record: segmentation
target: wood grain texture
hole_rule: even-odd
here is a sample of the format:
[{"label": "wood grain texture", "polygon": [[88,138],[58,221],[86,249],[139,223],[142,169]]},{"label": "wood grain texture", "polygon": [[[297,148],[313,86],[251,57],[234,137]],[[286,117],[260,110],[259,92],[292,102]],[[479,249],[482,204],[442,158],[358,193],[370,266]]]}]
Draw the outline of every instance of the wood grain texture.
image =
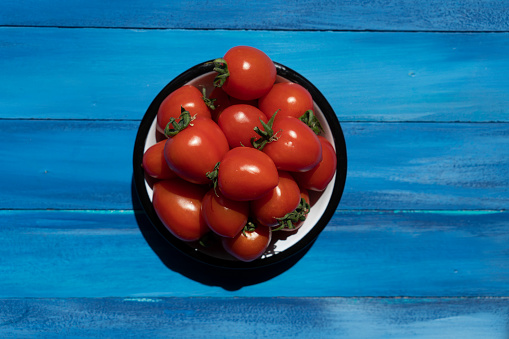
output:
[{"label": "wood grain texture", "polygon": [[[352,123],[342,123],[348,151],[348,173],[345,189],[339,209],[452,209],[506,209],[509,202],[509,124],[503,123]],[[0,169],[0,207],[8,209],[133,209],[132,187],[132,154],[139,121],[5,120],[0,120],[0,155],[3,160]]]},{"label": "wood grain texture", "polygon": [[98,337],[209,338],[258,338],[262,337],[295,338],[399,338],[477,338],[506,339],[508,329],[507,318],[509,310],[509,300],[502,298],[384,299],[334,298],[115,298],[95,298],[91,299],[74,298],[70,299],[0,299],[0,334],[3,338],[40,336],[49,337]]},{"label": "wood grain texture", "polygon": [[178,252],[165,241],[141,212],[129,211],[5,211],[0,211],[0,298],[103,297],[198,297],[203,296],[226,297],[303,297],[356,296],[366,297],[431,296],[509,296],[509,220],[507,211],[338,211],[310,249],[285,262],[264,268],[245,271],[221,269],[196,262]]},{"label": "wood grain texture", "polygon": [[124,2],[114,1],[65,1],[5,0],[0,5],[0,25],[35,26],[163,28],[224,29],[341,30],[465,31],[507,31],[509,27],[509,8],[503,0],[474,1],[440,0],[419,1],[383,0],[369,1],[355,0],[343,2],[321,0],[309,1],[285,1],[267,0],[240,2],[230,0],[213,2],[190,0],[184,1],[140,0]]},{"label": "wood grain texture", "polygon": [[509,33],[488,34],[373,33],[273,31],[177,30],[122,30],[100,29],[14,28],[4,27],[0,29],[0,72],[3,80],[0,84],[0,119],[120,119],[139,120],[157,93],[172,79],[185,70],[197,64],[223,55],[231,47],[242,44],[255,46],[263,50],[274,60],[295,70],[309,79],[324,94],[342,121],[449,121],[474,122],[509,121],[509,64],[507,57],[509,53]]}]

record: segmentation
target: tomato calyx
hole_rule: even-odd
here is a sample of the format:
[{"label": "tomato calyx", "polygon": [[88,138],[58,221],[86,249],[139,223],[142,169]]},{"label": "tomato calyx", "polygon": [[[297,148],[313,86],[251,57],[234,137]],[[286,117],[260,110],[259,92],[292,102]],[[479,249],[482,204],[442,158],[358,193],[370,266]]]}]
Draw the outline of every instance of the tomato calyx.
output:
[{"label": "tomato calyx", "polygon": [[255,137],[251,138],[251,143],[253,147],[261,151],[265,146],[267,144],[274,141],[277,141],[279,137],[278,134],[281,131],[274,132],[272,127],[278,110],[272,116],[266,124],[262,119],[259,119],[262,125],[263,129],[262,131],[257,125],[253,130],[261,137],[257,139]]},{"label": "tomato calyx", "polygon": [[293,230],[298,223],[305,221],[308,214],[310,210],[310,204],[306,202],[305,198],[301,198],[300,202],[296,209],[293,211],[280,218],[276,218],[278,221],[279,226],[274,227],[271,231],[278,231],[284,229],[289,230]]},{"label": "tomato calyx", "polygon": [[206,89],[204,86],[202,89],[202,98],[204,102],[210,109],[215,110],[216,108],[215,104],[213,103],[217,100],[215,98],[211,99],[207,97],[206,93]]},{"label": "tomato calyx", "polygon": [[217,196],[219,196],[216,191],[218,183],[218,172],[220,164],[220,162],[217,162],[214,167],[213,170],[206,173],[206,177],[211,180],[213,184],[213,188],[216,195]]},{"label": "tomato calyx", "polygon": [[230,74],[229,72],[227,63],[225,59],[221,58],[217,58],[212,62],[214,66],[213,70],[218,73],[215,78],[214,77],[213,83],[215,87],[222,87],[226,80],[229,76]]},{"label": "tomato calyx", "polygon": [[202,236],[198,241],[199,245],[206,248],[209,247],[211,247],[217,240],[213,232],[208,232]]},{"label": "tomato calyx", "polygon": [[246,234],[246,232],[250,233],[254,231],[257,227],[257,226],[252,220],[248,220],[248,221],[242,230],[243,231],[241,231],[244,236],[248,236]]},{"label": "tomato calyx", "polygon": [[316,135],[322,134],[323,130],[323,129],[318,119],[314,114],[313,110],[308,110],[298,119],[301,121],[311,128]]},{"label": "tomato calyx", "polygon": [[190,125],[192,126],[191,122],[195,119],[196,116],[191,116],[190,112],[185,109],[185,108],[181,106],[181,114],[177,121],[175,118],[171,117],[169,121],[164,130],[165,137],[172,137],[176,135],[181,131],[188,127]]}]

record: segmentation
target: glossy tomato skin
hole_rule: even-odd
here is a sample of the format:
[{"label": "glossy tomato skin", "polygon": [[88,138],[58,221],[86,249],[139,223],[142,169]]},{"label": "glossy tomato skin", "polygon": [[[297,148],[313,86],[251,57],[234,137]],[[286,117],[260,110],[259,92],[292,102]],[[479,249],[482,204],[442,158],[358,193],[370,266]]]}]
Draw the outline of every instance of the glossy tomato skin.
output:
[{"label": "glossy tomato skin", "polygon": [[301,195],[300,188],[292,176],[288,172],[279,171],[279,183],[274,189],[260,198],[251,202],[251,210],[254,217],[262,224],[270,227],[279,225],[277,218],[281,218],[293,211],[298,207]]},{"label": "glossy tomato skin", "polygon": [[272,232],[271,228],[262,225],[258,225],[253,232],[246,231],[245,233],[241,232],[233,238],[222,238],[222,243],[225,250],[234,257],[245,262],[250,262],[260,257],[267,249],[272,237]]},{"label": "glossy tomato skin", "polygon": [[214,169],[215,164],[220,161],[229,149],[228,142],[222,131],[216,123],[210,119],[198,116],[188,126],[173,137],[168,139],[165,145],[164,152],[165,158],[170,168],[180,177],[190,182],[197,184],[207,184],[211,181],[207,178],[206,174]]},{"label": "glossy tomato skin", "polygon": [[224,133],[231,148],[239,147],[240,146],[253,147],[251,143],[251,137],[256,139],[260,136],[253,130],[256,127],[263,129],[260,119],[267,124],[268,120],[262,111],[252,105],[240,104],[227,107],[218,118],[218,124]]},{"label": "glossy tomato skin", "polygon": [[145,152],[143,156],[142,165],[145,172],[150,176],[157,179],[168,179],[177,177],[177,175],[171,170],[166,162],[164,155],[164,149],[166,141],[167,140],[163,140],[156,143],[148,148]]},{"label": "glossy tomato skin", "polygon": [[331,181],[335,174],[337,166],[337,157],[334,149],[331,143],[327,139],[322,136],[318,136],[319,139],[322,146],[322,160],[314,167],[310,171],[295,173],[294,176],[299,185],[304,188],[315,191],[323,191]]},{"label": "glossy tomato skin", "polygon": [[258,100],[258,108],[263,111],[269,120],[276,111],[278,112],[276,118],[277,119],[283,116],[291,116],[299,118],[308,110],[313,110],[313,100],[311,94],[302,86],[296,83],[276,83],[269,92]]},{"label": "glossy tomato skin", "polygon": [[203,99],[203,95],[198,88],[191,85],[184,85],[168,95],[163,101],[158,109],[157,118],[157,129],[161,132],[163,131],[172,117],[177,120],[181,114],[181,107],[190,112],[191,116],[195,115],[205,117],[210,119],[211,115],[210,111]]},{"label": "glossy tomato skin", "polygon": [[238,147],[230,150],[223,158],[219,166],[218,172],[217,185],[222,194],[229,199],[243,201],[257,199],[277,186],[279,179],[278,172],[274,163],[266,154],[254,148],[246,147]]},{"label": "glossy tomato skin", "polygon": [[278,139],[265,145],[263,152],[270,156],[279,170],[297,172],[309,170],[318,164],[322,158],[321,144],[316,134],[305,124],[297,118],[287,116],[278,118],[277,115],[272,128]]},{"label": "glossy tomato skin", "polygon": [[223,87],[215,87],[209,95],[209,99],[213,100],[214,108],[215,109],[211,109],[211,115],[213,120],[217,122],[219,117],[224,110],[230,106],[240,104],[245,104],[255,106],[257,106],[257,100],[241,100],[230,96],[224,92]]},{"label": "glossy tomato skin", "polygon": [[184,241],[194,241],[198,240],[209,231],[209,229],[202,215],[201,210],[202,200],[209,187],[193,184],[179,178],[157,181],[153,188],[153,205],[157,215],[165,227],[177,238]]},{"label": "glossy tomato skin", "polygon": [[244,227],[248,221],[249,211],[249,203],[244,201],[236,201],[228,199],[214,189],[210,189],[205,195],[202,201],[202,211],[203,217],[210,229],[220,236],[232,238],[236,236]]},{"label": "glossy tomato skin", "polygon": [[222,87],[226,93],[235,98],[243,100],[250,100],[257,99],[269,92],[276,80],[276,69],[272,60],[262,51],[253,47],[247,46],[236,46],[227,51],[223,58],[227,64],[229,75]]}]

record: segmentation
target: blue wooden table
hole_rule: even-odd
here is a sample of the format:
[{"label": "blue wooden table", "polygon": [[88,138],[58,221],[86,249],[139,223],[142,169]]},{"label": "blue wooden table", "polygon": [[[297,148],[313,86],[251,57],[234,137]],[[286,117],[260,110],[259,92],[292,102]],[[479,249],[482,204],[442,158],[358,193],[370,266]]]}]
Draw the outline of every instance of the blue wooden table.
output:
[{"label": "blue wooden table", "polygon": [[[121,1],[3,0],[0,9],[0,337],[161,337],[444,338],[509,338],[509,3],[503,0],[354,1],[177,1],[143,0]],[[132,152],[139,123],[155,95],[173,78],[189,67],[222,55],[234,45],[251,45],[264,51],[274,60],[302,73],[326,96],[341,122],[348,150],[348,175],[344,195],[332,220],[307,252],[277,270],[256,270],[240,275],[191,262],[171,247],[147,221],[132,186]]]}]

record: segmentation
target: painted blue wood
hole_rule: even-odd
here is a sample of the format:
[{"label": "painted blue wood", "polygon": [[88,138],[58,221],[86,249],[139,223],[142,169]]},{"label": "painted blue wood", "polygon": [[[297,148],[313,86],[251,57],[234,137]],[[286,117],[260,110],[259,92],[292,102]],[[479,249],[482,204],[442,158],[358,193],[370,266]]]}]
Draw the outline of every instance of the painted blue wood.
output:
[{"label": "painted blue wood", "polygon": [[[509,123],[343,123],[348,153],[348,172],[345,190],[340,205],[341,209],[505,209],[509,204]],[[8,209],[133,209],[131,184],[132,178],[132,154],[139,121],[7,120],[0,120],[0,155],[2,162],[0,169],[0,207]]]},{"label": "painted blue wood", "polygon": [[138,297],[142,298],[175,297],[301,297],[360,296],[364,297],[435,296],[509,296],[509,211],[338,211],[310,249],[281,264],[260,269],[239,272],[220,269],[195,262],[174,249],[159,234],[142,213],[130,211],[107,211],[1,210],[0,218],[0,298],[11,298]]},{"label": "painted blue wood", "polygon": [[5,337],[90,337],[215,338],[316,338],[393,338],[397,339],[420,338],[476,338],[507,339],[509,302],[506,298],[489,298],[373,299],[345,298],[133,298],[51,299],[0,299],[0,336]]},{"label": "painted blue wood", "polygon": [[297,71],[313,82],[329,101],[342,121],[455,121],[470,122],[509,121],[509,60],[509,33],[491,34],[463,34],[332,32],[194,30],[144,30],[21,28],[0,28],[0,118],[15,119],[121,119],[140,120],[156,94],[172,79],[185,70],[201,62],[221,56],[232,46],[243,44],[259,47],[275,60]]},{"label": "painted blue wood", "polygon": [[[226,332],[232,337],[411,338],[507,338],[509,305],[508,140],[509,97],[508,62],[509,7],[505,1],[353,1],[342,3],[326,1],[298,2],[261,0],[254,5],[230,1],[213,3],[190,1],[14,1],[1,1],[0,5],[0,245],[0,337],[223,337]],[[222,55],[232,45],[251,44],[310,79],[327,96],[343,124],[349,152],[349,177],[341,205],[323,233],[308,251],[284,264],[249,272],[224,271],[194,263],[169,247],[144,217],[131,190],[131,152],[138,123],[152,99],[169,80],[190,66]]]},{"label": "painted blue wood", "polygon": [[388,0],[365,1],[357,0],[342,2],[321,0],[309,1],[290,1],[262,0],[254,2],[240,2],[231,0],[210,2],[190,1],[166,1],[156,0],[118,1],[80,0],[71,2],[62,0],[47,1],[24,0],[26,1],[3,0],[0,7],[0,25],[58,26],[79,27],[121,27],[219,29],[273,29],[296,30],[386,30],[459,31],[507,31],[509,27],[509,8],[506,2],[502,0],[468,1],[449,0],[407,1]]}]

